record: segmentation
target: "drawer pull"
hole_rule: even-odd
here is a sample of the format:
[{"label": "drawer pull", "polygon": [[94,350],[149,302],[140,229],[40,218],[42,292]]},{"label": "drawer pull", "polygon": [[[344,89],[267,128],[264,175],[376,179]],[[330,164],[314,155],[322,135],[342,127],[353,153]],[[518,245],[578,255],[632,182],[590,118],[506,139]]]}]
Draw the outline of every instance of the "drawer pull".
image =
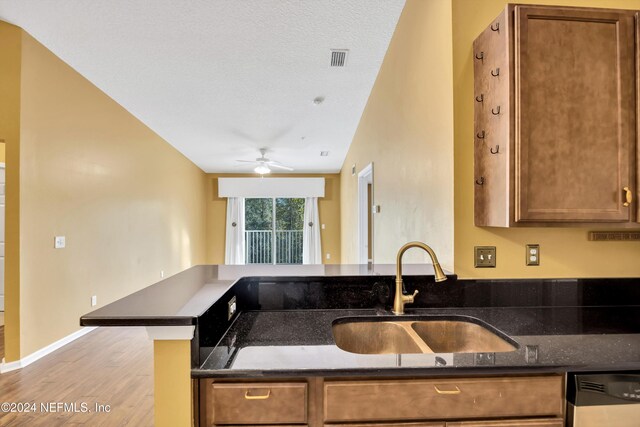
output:
[{"label": "drawer pull", "polygon": [[271,393],[271,389],[268,389],[267,393],[264,395],[252,395],[250,394],[250,390],[246,390],[244,397],[248,400],[264,400],[269,398]]},{"label": "drawer pull", "polygon": [[623,190],[625,193],[625,197],[626,201],[623,204],[624,207],[626,207],[630,206],[633,200],[633,196],[631,191],[629,187],[624,187]]},{"label": "drawer pull", "polygon": [[455,387],[455,390],[440,390],[435,384],[434,387],[435,391],[439,394],[448,395],[460,394],[462,392],[461,391],[457,386],[453,386]]}]

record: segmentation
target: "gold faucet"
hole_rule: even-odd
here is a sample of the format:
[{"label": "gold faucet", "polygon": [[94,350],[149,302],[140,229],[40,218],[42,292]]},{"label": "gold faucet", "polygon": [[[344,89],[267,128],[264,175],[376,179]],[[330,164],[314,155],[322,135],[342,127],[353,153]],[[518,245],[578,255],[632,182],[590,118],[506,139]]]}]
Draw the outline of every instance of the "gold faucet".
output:
[{"label": "gold faucet", "polygon": [[435,281],[438,282],[445,281],[447,278],[442,269],[439,263],[436,255],[432,248],[421,242],[410,242],[402,246],[398,252],[396,264],[396,289],[393,308],[393,313],[397,315],[404,315],[404,305],[408,303],[413,303],[415,297],[418,293],[418,289],[414,291],[413,295],[404,295],[403,292],[402,267],[402,258],[405,252],[409,249],[415,247],[421,248],[427,252],[432,260],[435,276]]}]

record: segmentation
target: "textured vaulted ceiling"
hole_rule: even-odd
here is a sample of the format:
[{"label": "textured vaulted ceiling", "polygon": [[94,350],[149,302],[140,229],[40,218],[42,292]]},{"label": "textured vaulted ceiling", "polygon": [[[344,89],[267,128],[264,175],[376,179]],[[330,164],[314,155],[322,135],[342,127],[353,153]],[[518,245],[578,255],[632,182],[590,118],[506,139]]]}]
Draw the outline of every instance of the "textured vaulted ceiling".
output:
[{"label": "textured vaulted ceiling", "polygon": [[[269,148],[267,156],[293,167],[299,172],[330,172],[339,170],[346,154],[404,4],[403,0],[87,0],[0,0],[0,19],[20,26],[141,120],[206,172],[250,172],[251,166],[239,166],[234,159],[255,159],[261,147]],[[349,50],[346,68],[329,68],[331,48]],[[320,95],[326,99],[321,105],[315,105],[312,100]],[[329,151],[329,157],[320,157],[320,151]]]}]

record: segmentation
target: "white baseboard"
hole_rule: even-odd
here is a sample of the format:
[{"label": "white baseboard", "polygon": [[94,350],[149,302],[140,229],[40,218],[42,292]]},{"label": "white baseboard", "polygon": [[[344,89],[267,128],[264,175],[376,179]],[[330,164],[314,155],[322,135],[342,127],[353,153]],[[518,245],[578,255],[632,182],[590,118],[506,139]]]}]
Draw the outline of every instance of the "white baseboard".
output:
[{"label": "white baseboard", "polygon": [[3,358],[0,364],[0,373],[4,373],[23,368],[69,343],[79,338],[96,329],[96,327],[83,327],[83,328],[49,345],[17,361],[5,363]]}]

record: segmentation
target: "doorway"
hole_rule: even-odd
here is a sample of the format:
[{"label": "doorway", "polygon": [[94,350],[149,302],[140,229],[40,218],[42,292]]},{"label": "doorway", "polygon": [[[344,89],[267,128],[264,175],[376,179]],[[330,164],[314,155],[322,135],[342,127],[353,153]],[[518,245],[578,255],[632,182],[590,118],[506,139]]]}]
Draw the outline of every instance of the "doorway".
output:
[{"label": "doorway", "polygon": [[373,180],[373,164],[369,163],[358,175],[358,251],[359,255],[358,259],[360,264],[372,264],[374,259],[374,255],[373,208],[374,201]]}]

